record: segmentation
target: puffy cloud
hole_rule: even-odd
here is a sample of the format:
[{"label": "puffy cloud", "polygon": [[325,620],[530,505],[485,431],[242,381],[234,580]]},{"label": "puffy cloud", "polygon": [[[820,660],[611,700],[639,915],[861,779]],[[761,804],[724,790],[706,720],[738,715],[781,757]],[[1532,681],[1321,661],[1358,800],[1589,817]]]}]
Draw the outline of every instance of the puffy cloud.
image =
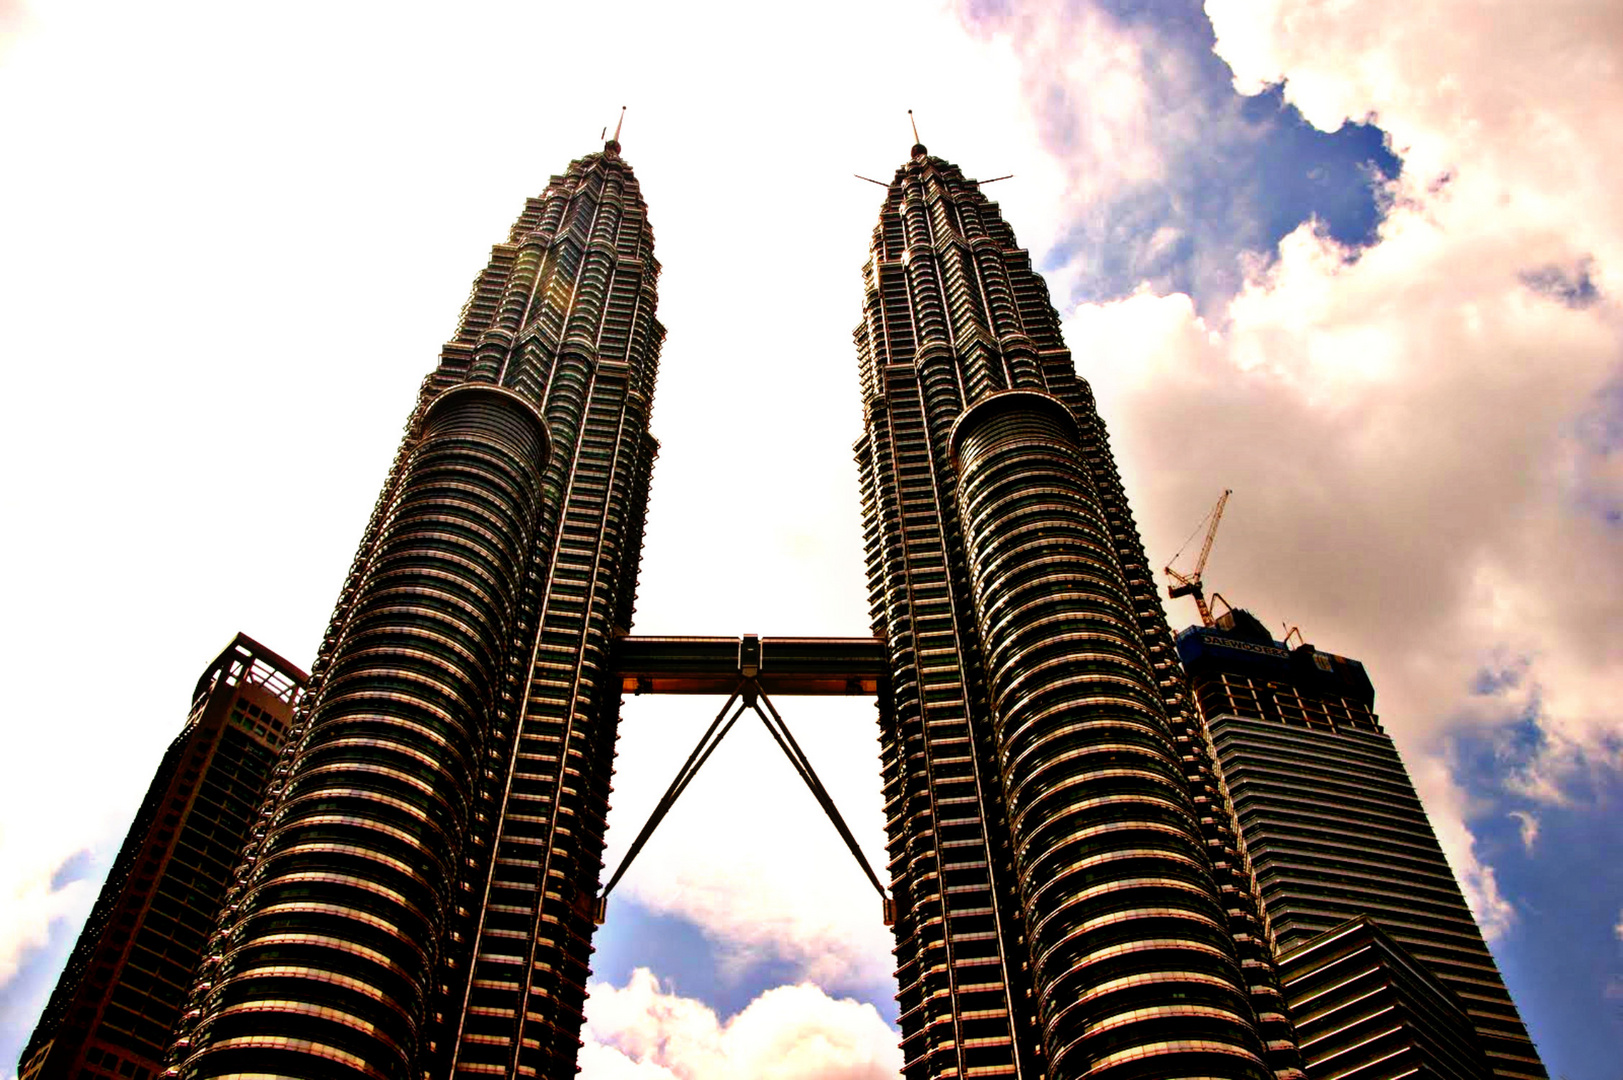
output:
[{"label": "puffy cloud", "polygon": [[1153,560],[1169,553],[1221,487],[1237,488],[1207,575],[1212,587],[1271,621],[1300,625],[1308,640],[1367,662],[1386,724],[1396,736],[1485,930],[1503,929],[1511,912],[1463,825],[1474,809],[1455,787],[1444,760],[1451,732],[1496,730],[1532,716],[1538,737],[1504,779],[1512,791],[1555,802],[1573,769],[1619,767],[1615,696],[1623,665],[1614,643],[1623,632],[1623,532],[1619,528],[1618,364],[1623,358],[1623,319],[1615,302],[1623,234],[1606,181],[1623,162],[1605,118],[1617,115],[1618,84],[1582,80],[1623,37],[1601,32],[1599,5],[1500,17],[1464,4],[1424,3],[1396,14],[1380,5],[1213,4],[1221,53],[1251,85],[1285,76],[1287,96],[1324,128],[1373,111],[1405,155],[1405,178],[1389,185],[1392,206],[1376,245],[1356,255],[1306,224],[1283,241],[1273,262],[1258,262],[1219,327],[1201,320],[1186,297],[1141,293],[1116,303],[1083,307],[1070,317],[1067,336],[1113,430]]},{"label": "puffy cloud", "polygon": [[1518,823],[1518,835],[1524,849],[1528,854],[1532,854],[1540,833],[1540,821],[1538,815],[1532,811],[1514,810],[1507,815]]},{"label": "puffy cloud", "polygon": [[32,837],[29,830],[12,825],[0,828],[0,865],[10,871],[0,879],[0,888],[4,889],[8,929],[0,939],[0,990],[8,993],[28,954],[47,946],[54,931],[77,924],[87,914],[98,883],[80,877],[85,852],[62,860],[51,844]]},{"label": "puffy cloud", "polygon": [[1527,251],[1520,269],[1546,265],[1573,266],[1586,254],[1595,256],[1599,290],[1616,297],[1623,282],[1623,209],[1612,196],[1623,147],[1615,120],[1623,101],[1623,83],[1617,78],[1623,39],[1623,9],[1608,0],[1563,0],[1550,4],[1481,4],[1466,0],[1388,0],[1356,4],[1326,4],[1297,0],[1206,0],[1220,55],[1230,64],[1242,92],[1285,78],[1287,98],[1322,130],[1374,113],[1410,166],[1426,182],[1446,176],[1469,181],[1483,214],[1473,223],[1491,234],[1501,221],[1513,228],[1544,232],[1555,259]]},{"label": "puffy cloud", "polygon": [[[1517,923],[1518,909],[1505,894],[1495,867],[1484,858],[1484,847],[1467,824],[1475,807],[1450,768],[1452,763],[1446,755],[1405,750],[1405,764],[1423,800],[1429,820],[1484,937],[1491,942],[1506,936]],[[1395,717],[1391,711],[1383,709],[1385,726],[1402,745],[1410,728],[1406,717]],[[1377,696],[1384,692],[1377,683]]]},{"label": "puffy cloud", "polygon": [[1399,169],[1376,129],[1352,123],[1331,133],[1315,130],[1270,87],[1246,98],[1234,93],[1230,69],[1212,53],[1212,33],[1195,0],[1159,0],[1152,4],[1089,0],[1036,4],[1005,4],[963,0],[961,14],[969,29],[1018,58],[1021,85],[1039,132],[1064,176],[1060,197],[1046,213],[1016,219],[1023,238],[1054,236],[1043,262],[1058,295],[1101,300],[1128,294],[1142,280],[1162,291],[1188,291],[1203,313],[1220,310],[1242,283],[1245,256],[1264,256],[1302,221],[1315,218],[1343,243],[1365,243],[1379,217],[1378,182]]},{"label": "puffy cloud", "polygon": [[583,1080],[808,1080],[877,1080],[894,1077],[902,1064],[895,1031],[886,1025],[872,1006],[845,999],[834,999],[812,985],[781,986],[764,992],[737,1015],[723,1021],[704,1003],[665,992],[649,969],[638,968],[624,987],[591,982],[580,1063]]},{"label": "puffy cloud", "polygon": [[[1238,487],[1208,578],[1225,596],[1271,620],[1287,619],[1327,649],[1361,657],[1370,667],[1387,721],[1410,755],[1441,752],[1442,736],[1456,722],[1503,723],[1538,702],[1551,749],[1517,781],[1527,791],[1545,791],[1566,747],[1604,755],[1611,724],[1606,688],[1620,674],[1604,643],[1623,628],[1604,596],[1622,584],[1616,530],[1573,497],[1574,418],[1588,408],[1617,363],[1617,330],[1608,312],[1570,309],[1529,292],[1515,277],[1515,245],[1494,251],[1469,241],[1450,242],[1415,210],[1403,210],[1380,245],[1349,265],[1336,247],[1305,228],[1284,244],[1278,264],[1233,303],[1227,330],[1214,333],[1183,298],[1142,294],[1116,304],[1081,309],[1070,321],[1069,340],[1100,393],[1101,408],[1121,437],[1123,465],[1153,557],[1167,554],[1220,487]],[[1479,673],[1505,651],[1528,658],[1526,675],[1473,695]],[[1452,803],[1430,773],[1420,777],[1434,815]],[[1457,844],[1451,852],[1459,869],[1470,859]]]},{"label": "puffy cloud", "polygon": [[1203,130],[1209,135],[1213,119],[1200,92],[1198,63],[1183,50],[1163,48],[1154,27],[1127,27],[1093,3],[1010,5],[968,3],[962,6],[966,26],[1017,58],[1021,87],[1044,143],[1064,174],[1061,196],[1046,213],[1014,219],[1021,236],[1074,237],[1046,260],[1057,294],[1111,292],[1112,284],[1165,274],[1169,260],[1192,261],[1188,219],[1167,212],[1162,196],[1175,174],[1179,148],[1196,145]]},{"label": "puffy cloud", "polygon": [[[1623,86],[1613,77],[1623,62],[1623,10],[1601,0],[1534,9],[1437,0],[1415,4],[1317,5],[1280,0],[1260,5],[1209,2],[1221,52],[1241,81],[1287,77],[1287,95],[1321,128],[1374,111],[1414,168],[1395,196],[1407,203],[1365,273],[1340,275],[1386,291],[1384,320],[1372,291],[1347,298],[1370,307],[1369,331],[1401,318],[1409,332],[1384,339],[1405,344],[1408,380],[1447,389],[1447,412],[1470,414],[1474,431],[1445,419],[1440,432],[1455,436],[1449,495],[1465,528],[1450,562],[1471,572],[1469,612],[1461,629],[1521,669],[1487,697],[1492,705],[1536,707],[1547,746],[1512,782],[1544,800],[1557,799],[1562,768],[1620,759],[1612,692],[1619,663],[1609,635],[1621,627],[1608,593],[1616,582],[1620,493],[1623,489],[1623,402],[1619,396],[1623,339],[1617,299],[1623,288],[1623,210],[1610,195],[1623,160],[1623,143],[1612,120],[1623,106]],[[1254,297],[1263,308],[1288,297],[1275,288]],[[1440,455],[1451,445],[1431,438]]]}]

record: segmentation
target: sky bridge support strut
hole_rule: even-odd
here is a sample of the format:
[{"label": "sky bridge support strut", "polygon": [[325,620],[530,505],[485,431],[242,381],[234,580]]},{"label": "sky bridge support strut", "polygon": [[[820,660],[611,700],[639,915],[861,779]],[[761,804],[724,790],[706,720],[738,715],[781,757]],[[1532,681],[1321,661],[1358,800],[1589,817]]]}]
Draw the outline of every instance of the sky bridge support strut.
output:
[{"label": "sky bridge support strut", "polygon": [[605,919],[608,897],[676,801],[746,710],[754,711],[802,779],[881,898],[886,926],[894,922],[894,905],[805,754],[766,692],[766,685],[788,694],[876,694],[888,667],[883,640],[875,639],[767,638],[749,634],[739,638],[623,638],[616,642],[615,657],[624,693],[700,693],[731,692],[658,803],[596,901],[595,918],[600,925]]}]

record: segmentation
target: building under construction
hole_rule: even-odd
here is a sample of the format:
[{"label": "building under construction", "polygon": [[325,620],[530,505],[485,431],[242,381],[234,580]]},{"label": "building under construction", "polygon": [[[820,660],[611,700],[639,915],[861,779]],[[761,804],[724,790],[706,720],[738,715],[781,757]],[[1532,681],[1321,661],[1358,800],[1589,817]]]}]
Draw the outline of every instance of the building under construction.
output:
[{"label": "building under construction", "polygon": [[[1301,644],[1289,649],[1245,610],[1229,610],[1208,626],[1192,626],[1178,635],[1176,644],[1218,764],[1273,953],[1278,958],[1310,1077],[1386,1078],[1413,1075],[1412,1062],[1421,1061],[1422,1075],[1479,1076],[1483,1054],[1496,1077],[1538,1080],[1546,1075],[1390,738],[1374,712],[1374,688],[1361,662]],[[1465,1017],[1475,1033],[1463,1043],[1450,1017]]]}]

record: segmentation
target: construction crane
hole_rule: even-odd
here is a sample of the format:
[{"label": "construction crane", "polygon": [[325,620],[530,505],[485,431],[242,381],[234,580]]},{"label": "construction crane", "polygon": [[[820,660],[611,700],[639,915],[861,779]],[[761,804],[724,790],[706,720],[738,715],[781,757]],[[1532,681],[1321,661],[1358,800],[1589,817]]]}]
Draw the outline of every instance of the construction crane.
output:
[{"label": "construction crane", "polygon": [[1225,489],[1212,509],[1200,524],[1209,523],[1203,544],[1192,572],[1185,574],[1173,569],[1171,564],[1175,562],[1200,528],[1199,523],[1163,571],[1173,583],[1169,587],[1169,597],[1174,599],[1189,595],[1193,596],[1205,627],[1214,627],[1214,619],[1205,599],[1201,577],[1211,550],[1217,529],[1227,502],[1232,493],[1232,489]]}]

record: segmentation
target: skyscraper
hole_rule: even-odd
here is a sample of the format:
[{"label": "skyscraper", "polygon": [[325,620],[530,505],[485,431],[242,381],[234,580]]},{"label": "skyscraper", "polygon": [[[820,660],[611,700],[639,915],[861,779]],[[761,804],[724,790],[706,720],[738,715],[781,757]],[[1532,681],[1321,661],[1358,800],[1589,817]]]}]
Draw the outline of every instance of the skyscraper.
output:
[{"label": "skyscraper", "polygon": [[872,622],[889,647],[893,679],[881,713],[884,791],[895,900],[900,1013],[906,1076],[1286,1076],[1298,1073],[1294,1043],[1205,748],[1189,715],[1171,638],[1091,394],[1073,366],[1042,279],[978,184],[919,144],[890,183],[865,269],[865,316],[855,332],[864,402],[864,433],[856,449],[862,481]]},{"label": "skyscraper", "polygon": [[[458,330],[424,387],[342,593],[176,1041],[174,1073],[189,1080],[251,1072],[300,1077],[570,1076],[576,1060],[620,688],[610,642],[629,628],[653,444],[647,419],[662,331],[653,314],[658,266],[636,181],[612,139],[532,199],[477,281]],[[888,189],[868,266],[865,317],[857,332],[866,419],[859,448],[876,642],[811,651],[828,659],[889,655],[888,680],[811,660],[812,685],[873,686],[879,697],[907,1076],[1298,1077],[1294,1042],[1206,749],[1189,717],[1170,638],[1087,385],[1076,376],[1042,282],[995,207],[960,170],[917,146]]]},{"label": "skyscraper", "polygon": [[607,666],[610,639],[630,623],[650,468],[657,447],[647,427],[663,331],[654,314],[659,266],[637,181],[612,139],[531,198],[473,286],[455,335],[428,376],[340,597],[227,907],[209,944],[175,1052],[179,1076],[200,1078],[252,1073],[299,1077],[572,1076],[577,1052],[620,690]]},{"label": "skyscraper", "polygon": [[172,1028],[180,1014],[208,933],[232,877],[273,763],[286,740],[294,702],[306,674],[241,633],[199,677],[185,725],[167,749],[71,955],[19,1064],[22,1080],[119,1077],[144,1080],[161,1071]]},{"label": "skyscraper", "polygon": [[[873,639],[628,639],[655,443],[648,418],[663,330],[654,315],[659,267],[637,182],[612,139],[531,198],[477,280],[454,335],[421,389],[256,813],[242,816],[248,839],[179,1021],[169,1072],[189,1080],[251,1073],[314,1078],[570,1077],[576,1066],[621,691],[698,692],[749,682],[749,692],[877,693],[905,1076],[1300,1078],[1302,1063],[1271,953],[1295,918],[1312,935],[1326,885],[1257,891],[1220,778],[1191,700],[1091,392],[1071,362],[1043,281],[978,183],[918,144],[888,186],[864,275],[866,303],[856,332],[864,426],[858,443]],[[1347,946],[1404,959],[1376,932]],[[1245,769],[1235,760],[1228,789],[1245,815]],[[273,750],[284,732],[273,723],[253,733]],[[1405,976],[1401,989],[1425,997],[1429,981]],[[1223,721],[1207,717],[1221,754]]]},{"label": "skyscraper", "polygon": [[[1540,1080],[1546,1075],[1439,845],[1391,738],[1373,713],[1374,689],[1361,663],[1304,645],[1288,650],[1250,613],[1234,610],[1212,627],[1194,626],[1178,634],[1177,644],[1218,760],[1267,922],[1269,938],[1286,972],[1302,968],[1297,952],[1321,946],[1320,939],[1354,919],[1367,918],[1452,993],[1470,1019],[1496,1076]],[[1314,1050],[1304,1043],[1313,1075]]]}]

